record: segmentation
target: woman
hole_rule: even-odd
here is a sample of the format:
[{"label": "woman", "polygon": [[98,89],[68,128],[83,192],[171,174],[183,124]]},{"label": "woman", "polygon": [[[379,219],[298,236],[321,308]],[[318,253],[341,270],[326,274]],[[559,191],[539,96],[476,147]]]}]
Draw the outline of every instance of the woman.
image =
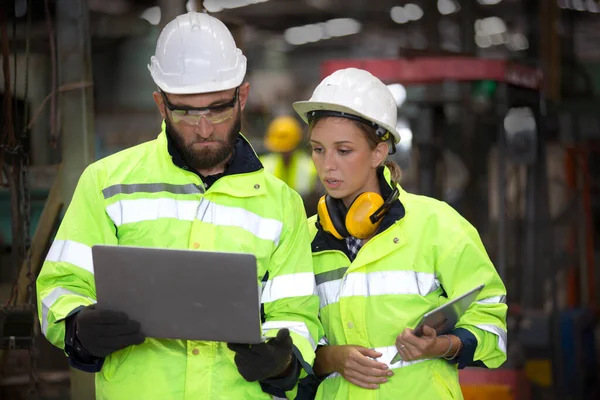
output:
[{"label": "woman", "polygon": [[[457,369],[467,366],[498,367],[506,360],[506,322],[505,287],[487,255],[476,230],[450,206],[434,199],[407,193],[398,185],[400,170],[396,164],[385,161],[401,138],[396,128],[397,107],[392,94],[382,82],[366,71],[351,68],[334,72],[319,84],[310,100],[294,103],[295,110],[309,126],[313,161],[327,193],[320,201],[318,215],[309,219],[315,272],[320,300],[320,313],[324,334],[316,353],[314,372],[321,379],[317,399],[462,399]],[[415,336],[413,330],[422,315],[444,303],[471,290],[482,283],[486,286],[449,334],[437,336],[434,329],[426,327],[420,337]],[[397,352],[401,361],[390,363]]]}]

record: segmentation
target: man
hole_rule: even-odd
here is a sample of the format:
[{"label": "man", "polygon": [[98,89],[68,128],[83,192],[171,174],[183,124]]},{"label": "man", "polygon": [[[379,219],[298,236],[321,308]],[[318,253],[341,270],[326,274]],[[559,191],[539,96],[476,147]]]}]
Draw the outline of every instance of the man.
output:
[{"label": "man", "polygon": [[[37,280],[37,289],[42,331],[53,344],[64,349],[73,367],[96,373],[97,399],[262,399],[294,396],[298,380],[313,361],[318,327],[318,306],[312,269],[309,238],[301,198],[283,183],[264,171],[251,146],[239,132],[241,115],[249,94],[249,84],[243,82],[246,70],[246,60],[223,23],[209,15],[190,12],[169,23],[161,33],[149,69],[158,88],[153,97],[164,120],[163,129],[157,139],[120,152],[90,165],[82,175],[71,203]],[[153,247],[254,253],[258,262],[258,282],[262,281],[263,334],[274,339],[258,345],[145,338],[139,324],[121,313],[94,309],[95,292],[91,248],[95,244],[117,244]]]},{"label": "man", "polygon": [[260,159],[265,169],[286,183],[301,195],[304,201],[308,216],[316,213],[316,206],[320,195],[317,188],[318,181],[315,167],[310,156],[300,147],[302,140],[302,129],[298,121],[293,117],[285,115],[275,118],[269,125],[264,140],[265,147],[270,153],[263,155]]}]

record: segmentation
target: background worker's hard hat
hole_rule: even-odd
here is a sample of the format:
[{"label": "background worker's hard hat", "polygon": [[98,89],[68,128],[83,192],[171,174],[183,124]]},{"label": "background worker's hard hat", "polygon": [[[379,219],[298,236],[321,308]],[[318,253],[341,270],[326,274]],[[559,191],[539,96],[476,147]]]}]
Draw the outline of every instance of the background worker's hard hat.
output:
[{"label": "background worker's hard hat", "polygon": [[232,35],[225,25],[218,19],[203,13],[191,12],[179,16],[167,24],[158,38],[155,55],[151,57],[148,67],[155,83],[163,92],[177,94],[190,94],[214,92],[235,88],[242,83],[246,73],[246,58],[237,47]]},{"label": "background worker's hard hat", "polygon": [[298,147],[302,140],[302,129],[298,121],[294,117],[288,116],[283,116],[275,118],[270,124],[265,135],[264,145],[270,152],[288,152],[292,151]]},{"label": "background worker's hard hat", "polygon": [[386,85],[380,80],[367,71],[354,68],[346,68],[334,72],[328,76],[316,87],[310,100],[295,102],[293,107],[303,120],[308,123],[308,114],[313,111],[325,110],[356,115],[374,123],[384,128],[393,135],[396,145],[400,140],[400,135],[396,128],[398,108],[394,96]]}]

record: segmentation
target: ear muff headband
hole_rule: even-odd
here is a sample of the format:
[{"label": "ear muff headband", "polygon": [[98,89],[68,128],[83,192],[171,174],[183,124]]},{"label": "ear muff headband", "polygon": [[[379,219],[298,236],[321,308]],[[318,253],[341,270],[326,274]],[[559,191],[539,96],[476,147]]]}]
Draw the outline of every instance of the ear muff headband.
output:
[{"label": "ear muff headband", "polygon": [[332,197],[327,195],[325,196],[325,200],[331,223],[342,239],[349,236],[345,223],[345,219],[346,211],[344,206],[342,202],[337,200]]},{"label": "ear muff headband", "polygon": [[380,221],[385,215],[389,210],[393,204],[399,197],[400,193],[396,184],[392,181],[392,185],[394,185],[394,189],[392,193],[378,209],[372,214],[369,217],[372,223],[376,223]]}]

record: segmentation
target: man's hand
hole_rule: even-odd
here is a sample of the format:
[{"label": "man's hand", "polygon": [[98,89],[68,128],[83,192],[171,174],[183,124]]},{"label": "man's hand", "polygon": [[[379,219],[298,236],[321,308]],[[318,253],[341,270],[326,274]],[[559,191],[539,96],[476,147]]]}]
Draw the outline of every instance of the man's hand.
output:
[{"label": "man's hand", "polygon": [[127,347],[131,345],[135,345],[143,343],[145,339],[144,335],[140,332],[140,323],[129,319],[125,313],[106,310],[96,310],[95,305],[91,305],[78,312],[75,316],[75,336],[83,348],[95,357],[104,358],[116,351]]},{"label": "man's hand", "polygon": [[[415,336],[413,330],[407,328],[397,337],[395,345],[403,361],[411,361],[438,356],[439,350],[437,334],[436,330],[428,326],[424,326],[423,331],[423,335],[420,337]],[[446,340],[446,348],[448,342]]]},{"label": "man's hand", "polygon": [[276,337],[269,340],[268,342],[254,345],[229,343],[228,348],[236,353],[234,360],[241,376],[247,381],[251,382],[263,380],[276,377],[283,374],[289,367],[293,358],[292,355],[293,342],[288,329],[280,329]]},{"label": "man's hand", "polygon": [[381,383],[387,382],[387,377],[392,376],[393,373],[386,364],[373,360],[382,356],[382,354],[371,349],[359,346],[351,345],[342,345],[338,346],[328,346],[324,348],[331,352],[330,356],[332,364],[334,370],[342,375],[349,382],[360,387],[368,389],[377,389]]}]

